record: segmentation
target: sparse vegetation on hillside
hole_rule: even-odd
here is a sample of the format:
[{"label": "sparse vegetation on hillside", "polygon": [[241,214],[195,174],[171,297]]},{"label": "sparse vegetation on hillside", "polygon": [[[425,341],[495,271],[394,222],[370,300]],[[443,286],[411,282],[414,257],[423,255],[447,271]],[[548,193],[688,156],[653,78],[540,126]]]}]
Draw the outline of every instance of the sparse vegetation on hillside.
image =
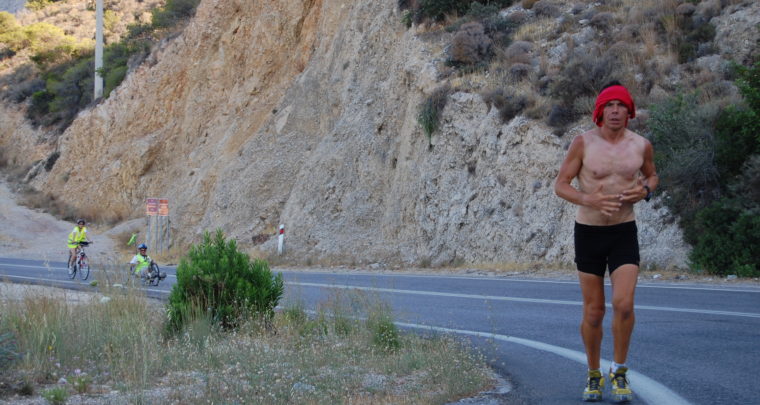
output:
[{"label": "sparse vegetation on hillside", "polygon": [[27,0],[25,6],[27,8],[33,10],[40,10],[52,4],[58,2],[63,1],[65,0]]},{"label": "sparse vegetation on hillside", "polygon": [[427,98],[420,108],[418,115],[418,121],[422,127],[428,140],[428,147],[432,146],[432,135],[438,128],[441,114],[446,105],[448,96],[451,91],[451,86],[445,85],[438,88],[429,96]]},{"label": "sparse vegetation on hillside", "polygon": [[[94,88],[94,40],[82,41],[64,33],[61,28],[42,22],[25,26],[18,23],[13,16],[7,13],[0,13],[0,44],[4,44],[7,57],[27,55],[33,66],[16,63],[16,78],[1,88],[2,99],[17,102],[30,101],[27,116],[34,125],[56,128],[62,132],[72,122],[78,112],[92,104]],[[104,51],[104,65],[100,73],[104,79],[104,97],[108,97],[127,75],[130,68],[139,65],[148,54],[152,45],[184,21],[193,16],[200,0],[167,0],[164,6],[153,9],[150,23],[137,23],[128,27],[127,32],[118,42],[108,44]],[[104,25],[112,30],[119,22],[116,13],[109,9],[104,14]],[[41,0],[36,3],[41,9],[53,3],[47,0]],[[117,9],[119,4],[105,4]]]},{"label": "sparse vegetation on hillside", "polygon": [[[542,119],[561,137],[572,128],[589,124],[595,98],[603,84],[615,79],[620,81],[630,89],[640,111],[654,110],[633,123],[639,133],[652,133],[663,183],[661,188],[667,205],[679,218],[686,240],[695,247],[691,257],[695,267],[718,274],[758,275],[757,231],[758,201],[746,197],[757,176],[758,134],[760,130],[757,69],[737,65],[737,82],[746,103],[736,104],[728,61],[720,59],[715,42],[716,29],[711,21],[728,7],[748,7],[749,2],[622,0],[607,2],[580,1],[574,4],[552,1],[522,1],[508,8],[513,2],[421,1],[399,1],[399,6],[413,16],[410,20],[431,31],[452,32],[440,73],[443,82],[458,81],[457,91],[478,91],[490,109],[496,108],[504,124],[519,114]],[[424,100],[418,120],[428,138],[437,130],[438,115],[432,105],[445,105],[437,91]]]}]

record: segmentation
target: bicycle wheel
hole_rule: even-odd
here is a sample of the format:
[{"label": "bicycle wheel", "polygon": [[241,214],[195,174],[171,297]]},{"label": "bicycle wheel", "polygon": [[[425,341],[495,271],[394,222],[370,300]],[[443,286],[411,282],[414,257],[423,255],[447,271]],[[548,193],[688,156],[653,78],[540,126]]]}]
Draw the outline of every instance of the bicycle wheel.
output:
[{"label": "bicycle wheel", "polygon": [[81,280],[86,280],[88,277],[90,272],[89,261],[88,263],[88,258],[85,256],[80,259],[79,267],[78,272],[79,270],[79,275]]},{"label": "bicycle wheel", "polygon": [[160,281],[160,273],[158,265],[157,266],[154,262],[150,267],[151,283],[149,284],[156,286],[158,286]]}]

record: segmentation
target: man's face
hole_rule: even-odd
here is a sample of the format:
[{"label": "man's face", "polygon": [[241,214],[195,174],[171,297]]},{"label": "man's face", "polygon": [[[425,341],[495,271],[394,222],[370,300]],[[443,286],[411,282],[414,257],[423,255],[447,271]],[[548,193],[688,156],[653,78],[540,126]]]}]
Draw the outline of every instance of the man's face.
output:
[{"label": "man's face", "polygon": [[141,248],[140,250],[139,248],[139,253],[142,255],[146,255],[146,252],[147,250],[143,248]]},{"label": "man's face", "polygon": [[619,129],[625,127],[629,115],[627,106],[620,100],[610,100],[604,107],[602,124],[612,129]]}]

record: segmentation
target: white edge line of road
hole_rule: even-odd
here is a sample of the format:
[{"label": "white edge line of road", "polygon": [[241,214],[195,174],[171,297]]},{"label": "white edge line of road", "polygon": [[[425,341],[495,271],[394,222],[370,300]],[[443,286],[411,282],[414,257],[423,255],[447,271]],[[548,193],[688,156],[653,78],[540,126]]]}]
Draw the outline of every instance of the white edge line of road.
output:
[{"label": "white edge line of road", "polygon": [[[489,281],[536,283],[565,284],[578,284],[578,281],[544,280],[525,279],[498,277],[489,277],[487,276],[479,277],[448,275],[422,274],[380,274],[368,272],[356,272],[350,273],[315,271],[305,271],[293,269],[285,269],[277,271],[271,270],[275,272],[312,274],[346,276],[355,275],[360,276],[389,277],[425,278],[448,279],[455,279]],[[726,286],[720,287],[704,287],[684,285],[657,285],[648,283],[645,281],[641,281],[637,284],[637,288],[679,289],[688,290],[715,291],[720,292],[733,292],[760,293],[760,288],[754,289],[743,287]],[[32,265],[12,264],[13,267],[45,268],[45,266]],[[67,269],[62,267],[50,267],[51,270],[56,269],[63,270]],[[168,277],[176,278],[175,274],[168,274]],[[611,286],[610,281],[606,281],[605,286]],[[175,268],[174,266],[167,266]]]},{"label": "white edge line of road", "polygon": [[[19,279],[36,281],[38,283],[27,283],[24,285],[33,286],[37,286],[58,288],[58,286],[44,283],[40,283],[40,278],[12,275],[5,275],[0,278],[0,282],[6,279],[9,280]],[[48,279],[42,280],[52,282],[56,284],[85,285],[89,285],[93,281],[97,281],[94,279],[82,280],[78,278],[73,279],[57,280]],[[150,288],[141,288],[142,290],[168,294],[171,292],[168,291]],[[119,283],[113,283],[111,287],[123,287],[123,284]],[[95,291],[80,291],[83,292],[89,293]]]},{"label": "white edge line of road", "polygon": [[[325,288],[352,289],[391,293],[434,296],[444,296],[456,298],[474,299],[498,301],[527,302],[534,303],[579,306],[583,304],[579,301],[574,301],[498,296],[475,295],[471,294],[444,293],[440,292],[415,290],[404,290],[359,286],[327,284],[319,283],[285,282],[286,285],[290,285]],[[754,318],[760,318],[760,313],[754,313],[697,309],[666,307],[637,305],[635,309],[646,310],[687,313],[726,316],[734,316]],[[15,277],[20,279],[40,281],[36,278],[20,276],[5,276],[11,278]],[[76,284],[62,279],[57,282]],[[162,290],[145,289],[149,291],[166,292]],[[39,266],[17,265],[20,267],[37,267]],[[177,277],[174,275],[167,275],[170,277]],[[611,308],[609,302],[606,307]]]},{"label": "white edge line of road", "polygon": [[[293,273],[345,276],[355,275],[360,276],[385,277],[431,278],[442,279],[455,279],[489,281],[536,283],[563,284],[578,284],[577,280],[571,281],[530,279],[499,277],[492,277],[486,276],[480,277],[449,275],[425,274],[379,274],[368,272],[355,272],[351,273],[316,271],[306,271],[290,269],[277,270],[279,271]],[[637,288],[681,289],[690,290],[701,290],[710,291],[760,293],[760,288],[752,289],[751,287],[733,286],[728,285],[720,287],[703,287],[692,285],[658,285],[649,283],[647,280],[640,280],[637,284]],[[605,281],[605,286],[611,286],[610,281]]]},{"label": "white edge line of road", "polygon": [[[502,341],[521,345],[560,356],[581,364],[586,365],[586,357],[584,353],[538,341],[498,334],[440,327],[401,322],[394,322],[394,324],[402,328],[423,330],[477,337]],[[661,404],[676,405],[691,405],[691,403],[670,389],[656,381],[640,373],[629,369],[628,374],[636,384],[635,395],[642,399],[649,404],[657,405]],[[605,359],[601,359],[602,370],[609,369],[612,362]],[[307,310],[306,312],[315,315],[316,311]]]},{"label": "white edge line of road", "polygon": [[[465,330],[445,328],[408,323],[394,322],[397,326],[403,327],[426,330],[492,339],[510,343],[518,344],[542,351],[549,352],[582,364],[586,366],[586,357],[584,353],[561,347],[537,341],[497,334]],[[689,402],[670,389],[654,380],[630,369],[628,373],[635,389],[635,395],[642,399],[649,404],[689,405]],[[611,361],[602,358],[603,371],[609,368]]]},{"label": "white edge line of road", "polygon": [[[313,283],[287,282],[284,284],[298,286],[339,289],[354,289],[367,291],[416,295],[436,296],[457,298],[487,300],[496,301],[506,301],[548,304],[581,306],[583,302],[577,301],[557,300],[500,296],[493,296],[439,292],[415,290],[404,290],[359,286],[342,285]],[[709,310],[682,308],[636,305],[635,310],[647,310],[673,312],[689,313],[726,316],[734,316],[754,318],[760,318],[760,313],[755,313]],[[612,307],[609,303],[605,305],[610,308]]]}]

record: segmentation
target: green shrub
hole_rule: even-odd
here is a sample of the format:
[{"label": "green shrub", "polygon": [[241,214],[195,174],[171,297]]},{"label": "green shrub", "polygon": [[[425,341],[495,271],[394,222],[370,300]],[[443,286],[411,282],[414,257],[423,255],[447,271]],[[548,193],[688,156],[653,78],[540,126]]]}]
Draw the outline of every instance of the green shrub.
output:
[{"label": "green shrub", "polygon": [[700,45],[705,44],[709,44],[714,38],[716,34],[715,27],[708,22],[703,22],[697,23],[694,21],[701,21],[701,19],[685,18],[679,20],[679,24],[682,34],[678,36],[676,41],[679,58],[679,63],[686,63],[693,60],[699,56],[704,56],[698,54],[697,50],[700,49]]},{"label": "green shrub", "polygon": [[523,111],[528,105],[527,97],[509,92],[500,89],[485,92],[481,94],[483,101],[489,106],[489,111],[492,106],[498,109],[500,118],[502,123],[506,123]]},{"label": "green shrub", "polygon": [[739,174],[744,163],[750,155],[760,152],[760,116],[757,112],[744,108],[739,108],[731,106],[722,111],[716,123],[716,162],[720,171],[722,184],[726,184]]},{"label": "green shrub", "polygon": [[421,106],[417,118],[419,123],[422,127],[425,134],[428,140],[428,145],[432,146],[432,135],[438,128],[440,116],[446,105],[449,94],[451,90],[450,86],[447,84],[433,91],[425,100]]},{"label": "green shrub", "polygon": [[380,313],[372,313],[367,320],[367,326],[371,334],[373,344],[385,351],[394,351],[400,348],[401,344],[399,330],[388,313],[382,312]]},{"label": "green shrub", "polygon": [[104,77],[104,97],[108,97],[113,89],[115,89],[123,80],[126,76],[127,70],[128,69],[126,65],[118,66],[110,70]]},{"label": "green shrub", "polygon": [[717,145],[716,152],[716,160],[720,168],[722,180],[724,184],[733,180],[734,177],[740,173],[742,166],[748,159],[750,155],[760,153],[760,62],[756,62],[752,67],[746,67],[734,64],[733,73],[737,76],[735,82],[744,99],[745,106],[731,106],[722,112],[716,124]]},{"label": "green shrub", "polygon": [[89,390],[92,380],[88,375],[82,373],[78,373],[78,374],[71,378],[71,382],[74,389],[78,394],[86,394]]},{"label": "green shrub", "polygon": [[51,76],[47,81],[47,90],[56,96],[49,104],[50,112],[58,113],[59,117],[68,123],[74,118],[79,111],[91,103],[94,95],[94,65],[93,58],[79,60],[74,63],[59,76]]},{"label": "green shrub", "polygon": [[17,30],[20,26],[14,15],[6,11],[0,11],[0,35],[4,34],[8,32]]},{"label": "green shrub", "polygon": [[721,196],[718,171],[715,161],[715,144],[713,131],[714,117],[710,109],[699,105],[695,94],[684,95],[680,94],[652,107],[651,115],[648,122],[655,152],[655,162],[660,180],[660,189],[665,191],[665,202],[671,211],[679,215],[685,238],[689,243],[695,243],[699,234],[692,226],[696,213],[716,200]]},{"label": "green shrub", "polygon": [[154,9],[152,12],[152,23],[155,28],[167,28],[172,26],[181,20],[193,17],[200,0],[167,0],[165,7]]},{"label": "green shrub", "polygon": [[55,387],[46,390],[41,393],[42,397],[46,399],[49,402],[54,405],[61,405],[65,404],[69,397],[68,391],[63,387]]},{"label": "green shrub", "polygon": [[54,3],[60,1],[64,1],[62,0],[26,0],[26,2],[25,7],[31,10],[33,10],[37,11],[43,9],[48,6]]},{"label": "green shrub", "polygon": [[419,22],[427,20],[442,21],[449,15],[455,15],[464,16],[470,10],[474,3],[478,3],[482,6],[495,6],[499,8],[509,7],[515,0],[421,0],[417,2],[405,0],[399,0],[399,8],[403,10],[407,9],[411,9],[415,21]]},{"label": "green shrub", "polygon": [[726,198],[715,202],[698,213],[696,220],[696,229],[701,232],[691,253],[690,258],[694,265],[705,270],[709,273],[719,275],[735,274],[740,276],[749,277],[760,276],[760,216],[757,211],[743,211],[730,199]]},{"label": "green shrub", "polygon": [[177,269],[177,282],[173,287],[168,300],[167,309],[169,317],[167,329],[170,333],[181,330],[196,314],[206,312],[215,323],[224,328],[235,328],[245,316],[255,315],[269,320],[284,291],[282,275],[273,276],[266,261],[256,259],[252,261],[247,255],[239,251],[234,240],[226,241],[222,230],[218,230],[213,238],[206,232],[201,243],[192,247]]},{"label": "green shrub", "polygon": [[623,69],[622,62],[612,54],[606,53],[600,56],[594,55],[587,52],[577,52],[572,55],[565,68],[561,70],[558,76],[554,78],[550,85],[550,95],[566,109],[575,111],[572,107],[577,99],[584,97],[595,97],[603,86],[612,80],[623,76]]},{"label": "green shrub", "polygon": [[[47,23],[38,23],[20,27],[12,14],[0,12],[0,41],[7,46],[0,51],[2,57],[24,51],[30,54],[32,60],[43,73],[44,87],[40,83],[40,79],[19,81],[3,90],[3,98],[22,102],[32,97],[31,108],[27,109],[27,118],[36,126],[55,126],[60,131],[65,130],[80,110],[87,107],[93,100],[94,86],[93,59],[91,45],[87,42],[81,42],[65,34],[62,29]],[[152,43],[158,40],[162,29],[170,28],[182,20],[193,17],[200,0],[168,0],[164,6],[153,10],[152,24],[136,24],[128,27],[128,33],[121,42],[107,46],[104,52],[104,65],[100,73],[104,80],[104,97],[108,97],[126,76],[130,59],[139,64],[149,52]],[[58,0],[36,0],[27,2],[27,6],[36,9],[42,8]],[[107,10],[105,16],[106,29],[111,29],[117,23],[116,14]]]},{"label": "green shrub", "polygon": [[738,201],[741,206],[747,209],[757,209],[760,205],[760,154],[756,154],[749,157],[743,166],[742,172],[737,178],[735,182],[729,186],[731,193]]},{"label": "green shrub", "polygon": [[485,33],[483,26],[477,22],[471,22],[462,25],[458,31],[453,37],[450,49],[450,61],[456,64],[466,64],[471,65],[479,63],[487,59],[489,55],[492,41]]},{"label": "green shrub", "polygon": [[108,32],[112,32],[114,28],[119,21],[119,17],[117,13],[112,10],[105,10],[103,17],[103,28]]},{"label": "green shrub", "polygon": [[4,43],[10,51],[17,53],[25,50],[32,54],[32,59],[43,68],[51,64],[59,62],[75,56],[85,48],[76,38],[65,34],[61,28],[48,23],[41,22],[22,27],[14,26],[13,21],[6,17],[4,23],[8,29],[0,33],[0,43]]},{"label": "green shrub", "polygon": [[46,90],[40,90],[33,93],[32,97],[31,106],[27,112],[27,116],[32,119],[35,117],[40,117],[45,115],[49,113],[49,103],[53,100],[55,96],[51,93]]}]

